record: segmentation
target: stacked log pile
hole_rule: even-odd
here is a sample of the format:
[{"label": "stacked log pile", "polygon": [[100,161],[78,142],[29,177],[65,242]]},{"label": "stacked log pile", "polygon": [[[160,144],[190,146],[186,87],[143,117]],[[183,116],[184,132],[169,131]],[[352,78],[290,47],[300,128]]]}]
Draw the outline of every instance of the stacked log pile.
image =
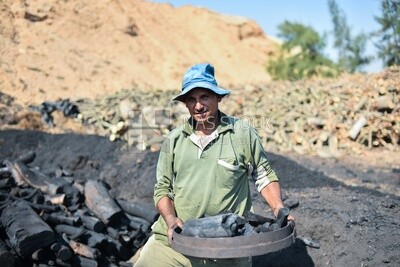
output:
[{"label": "stacked log pile", "polygon": [[323,157],[337,157],[344,153],[361,153],[364,149],[379,148],[398,151],[400,143],[400,67],[388,69],[376,75],[343,75],[340,79],[320,81],[286,82],[275,83],[268,86],[249,89],[247,94],[233,94],[234,101],[243,107],[243,111],[235,112],[239,116],[245,116],[258,129],[266,144],[267,148],[277,149],[283,151],[295,151],[299,153],[315,153]]},{"label": "stacked log pile", "polygon": [[79,117],[84,124],[91,125],[95,125],[101,135],[108,135],[111,141],[120,140],[126,141],[129,146],[133,146],[141,150],[159,150],[164,137],[174,127],[179,123],[183,121],[186,114],[185,108],[177,103],[172,103],[171,100],[175,92],[153,91],[144,91],[136,89],[130,90],[122,90],[112,95],[95,100],[82,100],[77,103],[81,113]]},{"label": "stacked log pile", "polygon": [[[343,154],[360,154],[364,149],[380,148],[398,151],[400,143],[400,67],[393,67],[374,75],[370,74],[343,75],[337,79],[327,80],[311,80],[295,82],[274,82],[266,85],[254,86],[238,89],[231,89],[232,93],[221,102],[221,108],[224,112],[246,120],[257,129],[268,150],[293,151],[300,153],[317,154],[323,157],[337,157]],[[124,90],[114,95],[105,97],[96,101],[83,101],[79,104],[82,121],[89,124],[96,124],[100,128],[109,131],[110,140],[122,139],[142,149],[158,149],[165,135],[173,128],[182,123],[187,112],[183,104],[170,102],[175,92],[164,92],[160,91],[146,92],[138,90]]]},{"label": "stacked log pile", "polygon": [[132,266],[128,261],[149,237],[152,223],[157,219],[158,214],[153,206],[143,203],[114,198],[109,195],[109,186],[103,181],[95,179],[84,181],[78,181],[68,171],[60,169],[51,174],[39,170],[30,166],[36,155],[33,151],[16,159],[6,160],[0,166],[0,261],[2,266]]}]

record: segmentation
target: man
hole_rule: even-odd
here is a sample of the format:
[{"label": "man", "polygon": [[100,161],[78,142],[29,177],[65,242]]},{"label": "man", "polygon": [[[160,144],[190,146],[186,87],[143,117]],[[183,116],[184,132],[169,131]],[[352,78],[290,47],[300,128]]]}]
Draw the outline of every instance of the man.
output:
[{"label": "man", "polygon": [[[251,260],[247,258],[215,260],[194,258],[185,256],[175,251],[170,247],[173,230],[177,227],[183,227],[185,220],[210,216],[229,211],[242,215],[253,207],[248,180],[248,174],[252,175],[258,190],[267,202],[276,216],[279,210],[283,206],[278,179],[268,162],[260,140],[254,128],[240,120],[226,115],[219,110],[218,106],[223,97],[230,92],[219,87],[214,75],[214,67],[209,64],[196,64],[187,70],[183,78],[182,89],[181,93],[173,99],[184,102],[191,116],[188,121],[171,132],[164,141],[159,157],[157,168],[157,182],[155,186],[154,197],[155,204],[161,216],[153,226],[153,235],[142,249],[140,256],[135,266],[139,267],[144,266],[152,267],[173,266],[251,266]],[[290,215],[289,219],[294,220]]]}]

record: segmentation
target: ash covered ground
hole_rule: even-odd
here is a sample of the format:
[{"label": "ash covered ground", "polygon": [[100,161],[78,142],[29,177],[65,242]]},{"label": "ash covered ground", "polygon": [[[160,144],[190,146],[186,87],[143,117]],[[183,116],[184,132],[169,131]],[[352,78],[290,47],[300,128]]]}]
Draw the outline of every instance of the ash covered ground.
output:
[{"label": "ash covered ground", "polygon": [[[399,154],[380,151],[367,153],[361,157],[345,157],[338,159],[325,159],[309,156],[289,154],[268,153],[270,163],[280,177],[284,198],[299,201],[299,206],[291,211],[296,217],[297,240],[295,244],[285,250],[262,256],[254,257],[252,266],[400,266],[400,235],[399,231],[400,207],[399,189],[400,181]],[[125,142],[110,142],[108,138],[95,135],[67,134],[52,134],[35,131],[21,130],[2,130],[0,134],[0,160],[15,158],[30,151],[35,151],[37,155],[35,160],[29,165],[51,173],[59,167],[71,171],[76,179],[103,179],[111,185],[111,195],[133,200],[139,199],[151,203],[158,152],[144,152],[127,147]],[[269,214],[268,208],[252,186],[256,213]],[[314,248],[306,245],[301,239],[308,238],[319,242],[320,248]]]}]

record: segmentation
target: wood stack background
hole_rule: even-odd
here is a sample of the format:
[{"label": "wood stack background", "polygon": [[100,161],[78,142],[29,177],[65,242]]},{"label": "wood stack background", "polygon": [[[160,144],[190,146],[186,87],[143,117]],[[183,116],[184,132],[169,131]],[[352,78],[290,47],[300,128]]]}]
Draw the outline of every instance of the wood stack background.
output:
[{"label": "wood stack background", "polygon": [[[399,149],[400,139],[400,67],[393,67],[376,74],[345,74],[337,79],[325,80],[318,79],[294,82],[275,82],[258,86],[250,85],[244,88],[230,88],[232,93],[221,102],[221,110],[230,115],[234,115],[247,121],[257,129],[267,149],[274,151],[294,151],[301,154],[316,154],[322,157],[338,157],[344,154],[359,154],[366,149],[381,148],[395,151]],[[188,116],[187,110],[183,104],[170,101],[177,92],[150,91],[146,92],[136,89],[123,90],[113,95],[96,100],[81,100],[78,104],[81,113],[80,118],[83,123],[96,126],[102,134],[110,136],[110,140],[121,139],[138,148],[157,150],[165,135]]]},{"label": "wood stack background", "polygon": [[[375,74],[345,74],[335,79],[315,79],[293,82],[286,81],[247,86],[242,88],[230,88],[231,94],[224,98],[220,105],[221,110],[226,113],[243,119],[256,128],[267,150],[284,152],[293,151],[302,154],[314,154],[324,157],[339,157],[346,154],[358,155],[367,150],[376,148],[398,152],[400,143],[400,67],[392,67]],[[16,104],[12,97],[0,93],[0,129],[35,129],[52,133],[75,132],[108,136],[111,141],[123,140],[128,146],[143,150],[158,151],[165,135],[188,118],[188,114],[185,104],[170,101],[180,91],[179,87],[173,91],[135,89],[123,89],[114,94],[95,99],[69,99],[79,108],[80,114],[74,119],[63,117],[61,111],[54,111],[55,127],[50,127],[40,119],[40,113],[29,108]],[[65,101],[52,99],[47,101]]]}]

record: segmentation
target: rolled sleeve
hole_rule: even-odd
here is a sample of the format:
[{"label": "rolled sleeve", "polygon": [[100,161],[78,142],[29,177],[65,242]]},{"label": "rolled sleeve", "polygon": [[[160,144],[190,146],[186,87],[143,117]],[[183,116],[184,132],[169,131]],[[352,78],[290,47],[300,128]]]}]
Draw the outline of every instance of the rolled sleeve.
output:
[{"label": "rolled sleeve", "polygon": [[279,180],[275,172],[271,168],[266,156],[266,153],[262,145],[259,136],[254,129],[251,133],[251,140],[252,146],[251,146],[253,158],[252,159],[253,171],[251,174],[256,186],[258,191],[261,192],[261,190],[271,182]]},{"label": "rolled sleeve", "polygon": [[271,182],[276,181],[278,181],[278,178],[276,174],[269,166],[261,166],[257,168],[257,169],[253,171],[253,176],[255,180],[255,184],[257,188],[258,191],[261,192],[261,190]]}]

